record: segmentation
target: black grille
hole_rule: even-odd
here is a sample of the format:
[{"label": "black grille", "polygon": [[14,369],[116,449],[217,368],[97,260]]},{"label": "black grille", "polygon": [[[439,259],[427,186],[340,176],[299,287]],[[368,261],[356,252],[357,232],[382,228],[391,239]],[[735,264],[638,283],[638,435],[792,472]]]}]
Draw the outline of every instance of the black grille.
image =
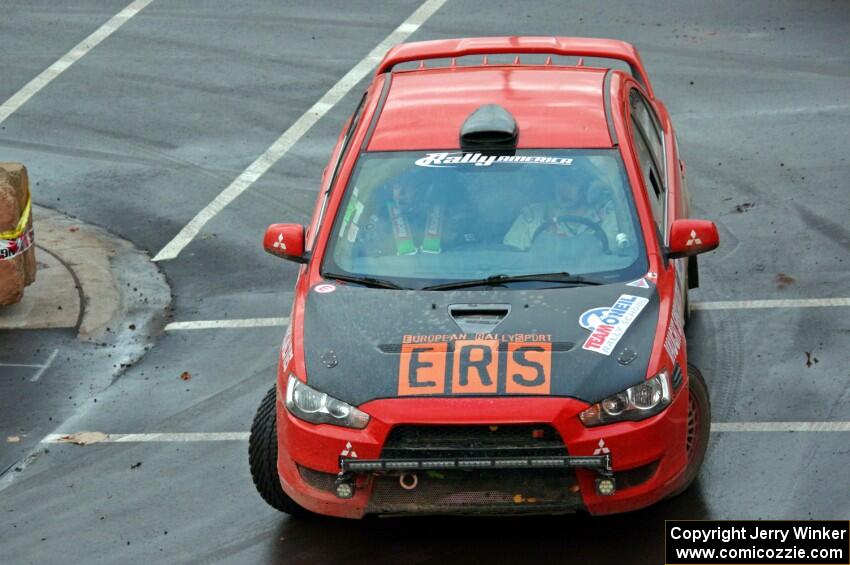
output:
[{"label": "black grille", "polygon": [[301,477],[306,483],[313,487],[321,490],[333,492],[337,475],[335,474],[322,472],[298,465],[297,466],[298,470]]},{"label": "black grille", "polygon": [[677,390],[681,386],[683,378],[682,377],[682,371],[679,365],[676,365],[673,371],[671,379],[674,390]]},{"label": "black grille", "polygon": [[639,467],[624,471],[615,472],[614,476],[616,480],[616,485],[619,490],[636,486],[642,484],[651,478],[655,473],[658,467],[660,459],[649,464]]},{"label": "black grille", "polygon": [[445,459],[469,457],[477,458],[562,456],[568,454],[562,439],[556,429],[551,426],[543,424],[525,424],[521,425],[464,426],[452,425],[419,426],[404,425],[393,428],[384,445],[381,457],[387,459]]},{"label": "black grille", "polygon": [[374,477],[372,493],[367,513],[474,514],[528,514],[573,512],[583,507],[574,473],[569,470],[542,469],[538,470],[505,470],[431,471],[417,473],[417,487],[411,490],[402,489],[397,476],[383,475]]},{"label": "black grille", "polygon": [[[401,486],[398,473],[373,475],[373,488],[367,512],[384,514],[409,513],[441,514],[446,513],[481,514],[564,513],[580,509],[582,503],[573,469],[464,469],[416,471],[416,488],[408,490]],[[507,425],[402,425],[393,428],[384,444],[381,459],[418,460],[468,458],[532,457],[563,456],[568,455],[564,442],[555,428],[546,424],[511,424]]]}]

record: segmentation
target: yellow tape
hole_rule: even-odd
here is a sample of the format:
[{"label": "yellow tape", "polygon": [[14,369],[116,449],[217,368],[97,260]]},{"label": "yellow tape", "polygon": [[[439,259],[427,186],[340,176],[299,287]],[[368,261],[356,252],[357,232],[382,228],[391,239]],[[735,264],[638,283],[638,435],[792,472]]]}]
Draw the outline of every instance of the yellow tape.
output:
[{"label": "yellow tape", "polygon": [[10,231],[0,232],[0,240],[13,240],[19,238],[24,232],[28,223],[31,210],[31,193],[27,199],[26,205],[15,229]]}]

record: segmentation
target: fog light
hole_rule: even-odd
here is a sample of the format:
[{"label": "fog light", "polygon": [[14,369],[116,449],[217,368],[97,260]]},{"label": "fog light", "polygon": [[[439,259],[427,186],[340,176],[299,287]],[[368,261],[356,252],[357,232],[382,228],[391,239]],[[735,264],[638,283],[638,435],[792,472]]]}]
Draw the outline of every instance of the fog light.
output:
[{"label": "fog light", "polygon": [[596,485],[596,491],[598,495],[605,496],[609,496],[615,494],[616,488],[615,479],[612,477],[604,477],[600,478],[597,478],[595,483]]},{"label": "fog light", "polygon": [[334,486],[336,497],[343,499],[349,499],[353,497],[355,492],[355,484],[353,478],[345,476],[338,476]]}]

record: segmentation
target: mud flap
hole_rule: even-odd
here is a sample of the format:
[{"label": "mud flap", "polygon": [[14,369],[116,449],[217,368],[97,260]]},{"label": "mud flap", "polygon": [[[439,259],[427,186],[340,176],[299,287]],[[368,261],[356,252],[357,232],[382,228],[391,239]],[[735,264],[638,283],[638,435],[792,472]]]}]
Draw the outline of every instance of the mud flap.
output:
[{"label": "mud flap", "polygon": [[688,259],[688,289],[698,288],[699,284],[699,278],[698,269],[697,256],[693,256]]}]

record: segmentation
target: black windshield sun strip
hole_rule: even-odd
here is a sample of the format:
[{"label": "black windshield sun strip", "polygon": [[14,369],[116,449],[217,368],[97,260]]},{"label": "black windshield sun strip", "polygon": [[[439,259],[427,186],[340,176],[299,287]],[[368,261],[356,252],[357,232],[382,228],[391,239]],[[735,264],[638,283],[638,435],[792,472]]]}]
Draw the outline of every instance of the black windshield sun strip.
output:
[{"label": "black windshield sun strip", "polygon": [[371,140],[379,119],[384,107],[392,81],[392,74],[388,73],[385,77],[380,96],[370,121],[370,124],[365,135],[360,149],[361,153],[366,151]]},{"label": "black windshield sun strip", "polygon": [[603,83],[603,95],[605,115],[612,146],[616,147],[618,144],[618,140],[615,127],[613,121],[613,115],[610,92],[613,69],[608,69],[605,75]]}]

